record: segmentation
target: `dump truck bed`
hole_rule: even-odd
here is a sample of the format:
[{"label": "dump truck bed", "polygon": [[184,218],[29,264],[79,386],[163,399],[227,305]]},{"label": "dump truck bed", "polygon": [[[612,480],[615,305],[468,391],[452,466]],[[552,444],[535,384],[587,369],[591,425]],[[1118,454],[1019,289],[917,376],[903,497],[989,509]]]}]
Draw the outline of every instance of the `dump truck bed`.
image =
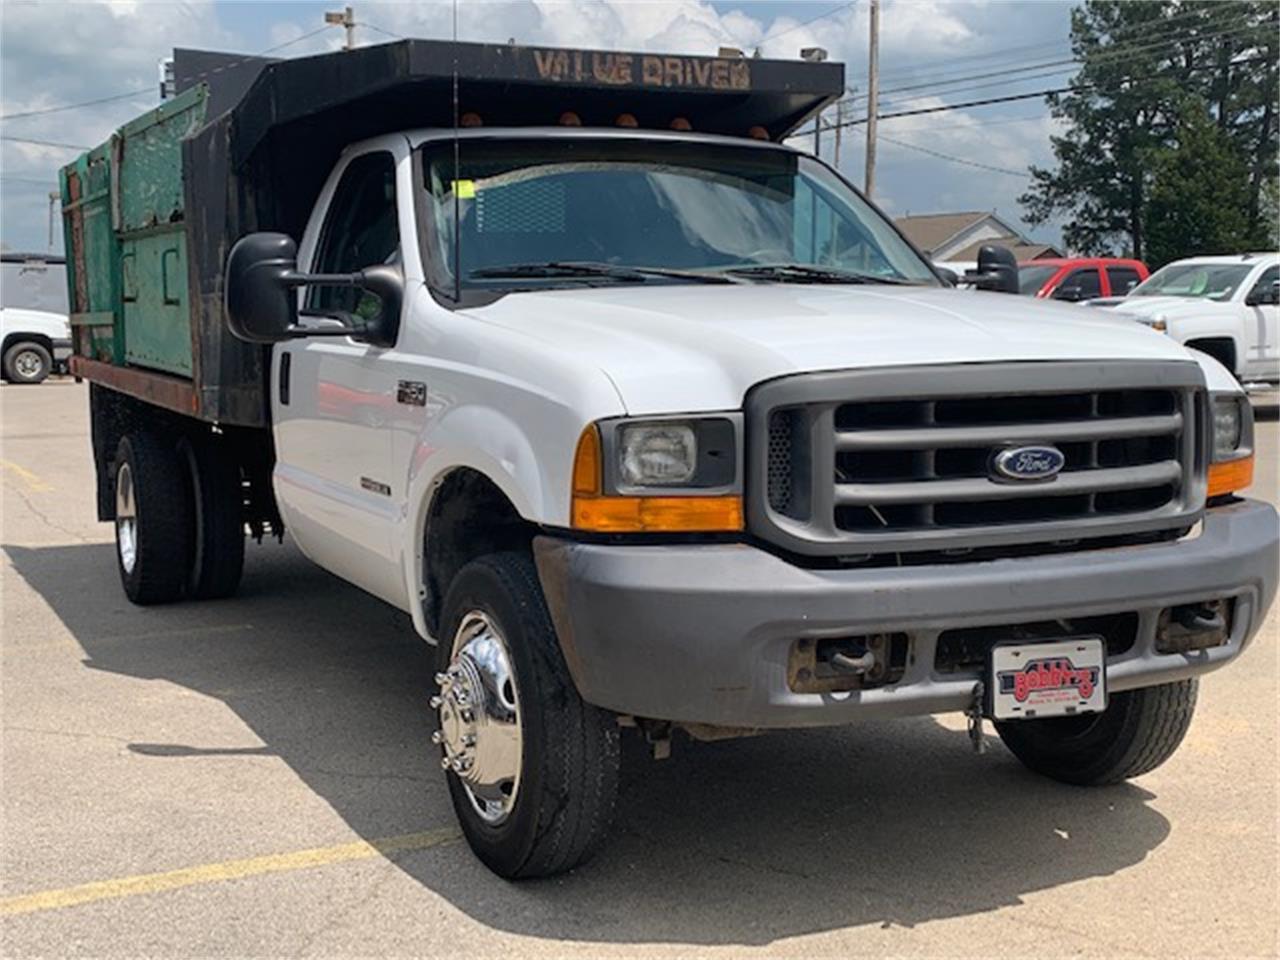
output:
[{"label": "dump truck bed", "polygon": [[[490,127],[555,125],[563,112],[574,111],[586,126],[614,126],[620,113],[630,114],[641,128],[667,129],[677,117],[699,131],[748,137],[756,126],[780,140],[843,91],[843,66],[835,64],[409,40],[285,62],[226,57],[227,70],[217,70],[218,55],[179,50],[175,67],[180,95],[122,127],[111,139],[61,170],[61,181],[76,372],[95,382],[203,420],[250,427],[268,424],[265,348],[233,339],[223,321],[223,268],[234,241],[258,229],[300,236],[322,185],[344,146],[377,134],[417,127],[450,127],[461,114],[475,113]],[[204,70],[185,69],[183,53]]]}]

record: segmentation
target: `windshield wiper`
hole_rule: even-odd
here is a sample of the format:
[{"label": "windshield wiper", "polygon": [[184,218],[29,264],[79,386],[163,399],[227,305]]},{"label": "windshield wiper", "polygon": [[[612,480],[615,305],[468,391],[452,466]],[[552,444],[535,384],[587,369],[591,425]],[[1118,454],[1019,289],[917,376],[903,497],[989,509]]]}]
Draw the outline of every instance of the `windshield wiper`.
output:
[{"label": "windshield wiper", "polygon": [[547,261],[519,263],[479,268],[470,272],[469,276],[476,279],[583,278],[599,278],[623,281],[643,282],[653,279],[669,278],[704,283],[738,283],[733,277],[682,269],[620,265],[589,261]]},{"label": "windshield wiper", "polygon": [[724,272],[753,279],[783,282],[851,284],[915,285],[904,279],[837,268],[803,264],[760,264],[726,268]]}]

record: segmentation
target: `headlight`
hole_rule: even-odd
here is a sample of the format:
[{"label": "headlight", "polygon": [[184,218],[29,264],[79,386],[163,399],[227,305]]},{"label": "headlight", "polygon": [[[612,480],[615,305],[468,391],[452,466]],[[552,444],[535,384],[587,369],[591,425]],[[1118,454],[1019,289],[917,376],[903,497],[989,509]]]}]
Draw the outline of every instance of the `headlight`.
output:
[{"label": "headlight", "polygon": [[680,423],[666,423],[646,424],[625,424],[617,430],[617,451],[620,479],[626,486],[668,486],[685,484],[693,478],[697,468],[697,442],[692,426]]},{"label": "headlight", "polygon": [[1253,481],[1253,421],[1252,410],[1246,397],[1239,394],[1222,394],[1211,397],[1212,422],[1210,426],[1212,455],[1208,470],[1208,497],[1212,498],[1237,492],[1250,486]]},{"label": "headlight", "polygon": [[742,414],[734,413],[709,416],[605,420],[588,426],[580,438],[573,469],[571,520],[573,528],[606,533],[649,532],[723,532],[743,529],[741,466]]},{"label": "headlight", "polygon": [[1213,443],[1213,461],[1221,461],[1233,458],[1241,444],[1243,425],[1242,404],[1234,399],[1213,401],[1213,423],[1212,427]]}]

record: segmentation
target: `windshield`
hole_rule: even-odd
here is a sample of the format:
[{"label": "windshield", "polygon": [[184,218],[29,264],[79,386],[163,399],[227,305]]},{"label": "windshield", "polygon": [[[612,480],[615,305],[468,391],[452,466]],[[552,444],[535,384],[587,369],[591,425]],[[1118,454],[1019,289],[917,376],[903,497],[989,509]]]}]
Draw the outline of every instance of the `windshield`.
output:
[{"label": "windshield", "polygon": [[939,283],[929,267],[884,218],[820,163],[789,151],[677,141],[543,137],[539,139],[461,140],[456,174],[453,141],[437,141],[423,146],[425,187],[429,197],[424,243],[433,284],[444,292],[454,288],[454,202],[462,224],[458,261],[463,289],[519,289],[600,284],[706,282],[709,274],[726,281],[739,268],[755,268],[735,277],[740,282],[814,282],[820,270],[759,270],[760,266],[828,267],[836,282],[892,282]]},{"label": "windshield", "polygon": [[1133,297],[1162,295],[1225,300],[1229,299],[1252,270],[1251,264],[1193,263],[1173,263],[1159,270],[1131,291],[1129,295]]},{"label": "windshield", "polygon": [[1040,266],[1023,266],[1019,268],[1019,293],[1027,295],[1036,295],[1048,280],[1061,269],[1059,265],[1042,265]]}]

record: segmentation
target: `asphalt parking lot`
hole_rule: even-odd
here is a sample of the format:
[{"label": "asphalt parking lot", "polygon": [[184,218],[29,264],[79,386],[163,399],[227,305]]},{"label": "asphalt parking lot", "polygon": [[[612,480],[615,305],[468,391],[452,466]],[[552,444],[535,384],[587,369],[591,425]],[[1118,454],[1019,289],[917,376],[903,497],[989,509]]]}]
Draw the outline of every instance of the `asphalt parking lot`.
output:
[{"label": "asphalt parking lot", "polygon": [[[1197,718],[1181,750],[1166,766],[1131,784],[1091,791],[1057,785],[1028,774],[999,743],[976,757],[956,718],[920,719],[712,744],[677,744],[673,758],[659,763],[631,749],[612,844],[592,863],[566,878],[512,886],[485,872],[457,836],[443,780],[428,740],[428,653],[404,616],[308,564],[288,543],[250,546],[243,592],[231,601],[145,609],[129,606],[119,588],[109,526],[95,521],[85,386],[55,380],[39,387],[1,389],[2,542],[3,860],[0,917],[3,956],[701,956],[1275,956],[1277,948],[1278,617],[1237,663],[1203,682]],[[1271,407],[1260,424],[1256,495],[1276,501],[1278,425]]]}]

